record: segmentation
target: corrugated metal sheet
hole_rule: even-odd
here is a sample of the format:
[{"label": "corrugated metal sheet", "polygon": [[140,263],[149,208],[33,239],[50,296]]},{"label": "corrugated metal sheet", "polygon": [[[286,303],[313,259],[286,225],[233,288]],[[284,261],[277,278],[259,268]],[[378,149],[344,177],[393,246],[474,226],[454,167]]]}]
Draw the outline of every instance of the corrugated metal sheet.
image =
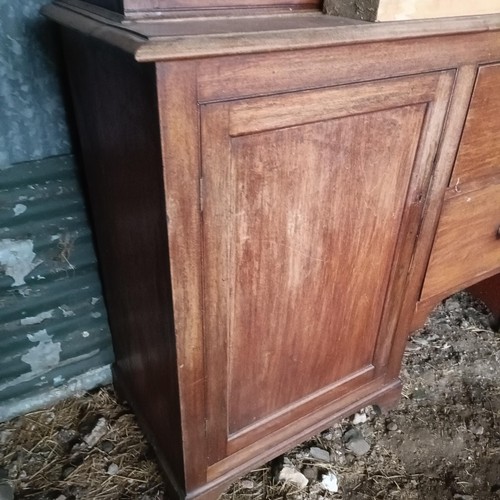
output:
[{"label": "corrugated metal sheet", "polygon": [[72,151],[58,74],[62,67],[55,25],[40,15],[40,9],[49,0],[0,0],[0,165],[4,165],[68,153]]},{"label": "corrugated metal sheet", "polygon": [[109,330],[92,240],[73,157],[63,156],[0,168],[0,420],[46,405],[82,389],[88,389],[110,381],[110,364],[113,358]]}]

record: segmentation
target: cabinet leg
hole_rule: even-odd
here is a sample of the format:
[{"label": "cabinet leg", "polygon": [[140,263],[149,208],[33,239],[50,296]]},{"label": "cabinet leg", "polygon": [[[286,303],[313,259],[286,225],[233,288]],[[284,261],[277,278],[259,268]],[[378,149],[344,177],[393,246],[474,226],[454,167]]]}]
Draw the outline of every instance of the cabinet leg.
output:
[{"label": "cabinet leg", "polygon": [[500,274],[497,274],[467,289],[467,291],[480,300],[488,307],[493,317],[492,326],[497,332],[500,328]]}]

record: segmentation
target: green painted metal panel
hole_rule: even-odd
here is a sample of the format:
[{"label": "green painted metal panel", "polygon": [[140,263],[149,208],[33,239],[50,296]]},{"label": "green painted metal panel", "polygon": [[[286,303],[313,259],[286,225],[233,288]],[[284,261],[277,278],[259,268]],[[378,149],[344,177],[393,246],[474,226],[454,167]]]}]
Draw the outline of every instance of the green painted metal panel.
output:
[{"label": "green painted metal panel", "polygon": [[110,381],[110,364],[113,358],[109,330],[90,229],[73,157],[68,155],[0,168],[0,420],[46,405],[82,389],[88,389]]}]

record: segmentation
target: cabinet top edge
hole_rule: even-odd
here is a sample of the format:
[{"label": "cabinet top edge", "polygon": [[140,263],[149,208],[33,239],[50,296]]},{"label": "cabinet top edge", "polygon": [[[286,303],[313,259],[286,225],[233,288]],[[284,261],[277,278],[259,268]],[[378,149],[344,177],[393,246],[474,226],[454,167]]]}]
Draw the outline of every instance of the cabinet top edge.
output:
[{"label": "cabinet top edge", "polygon": [[56,0],[53,4],[43,7],[42,13],[56,23],[102,40],[133,54],[138,62],[151,62],[212,57],[223,55],[237,55],[305,49],[374,42],[496,31],[500,31],[500,14],[456,17],[424,20],[395,21],[380,23],[370,23],[327,15],[320,12],[286,13],[220,17],[216,16],[193,18],[171,18],[135,21],[125,20],[117,15],[91,10]]}]

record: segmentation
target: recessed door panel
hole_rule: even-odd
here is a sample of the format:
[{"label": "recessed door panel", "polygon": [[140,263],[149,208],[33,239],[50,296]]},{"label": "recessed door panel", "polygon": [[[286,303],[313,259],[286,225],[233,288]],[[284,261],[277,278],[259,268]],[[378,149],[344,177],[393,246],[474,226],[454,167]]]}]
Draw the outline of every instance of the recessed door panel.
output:
[{"label": "recessed door panel", "polygon": [[271,431],[374,379],[376,375],[376,353],[391,275],[421,137],[429,118],[429,107],[441,79],[438,74],[202,106],[204,281],[204,329],[206,338],[209,459],[211,464],[257,439],[264,430]]},{"label": "recessed door panel", "polygon": [[230,297],[228,399],[229,432],[234,433],[263,418],[370,365],[377,337],[393,253],[419,135],[426,107],[417,105],[232,138],[231,145],[235,190],[229,231],[233,234],[233,260],[228,270],[233,282],[233,292]]}]

